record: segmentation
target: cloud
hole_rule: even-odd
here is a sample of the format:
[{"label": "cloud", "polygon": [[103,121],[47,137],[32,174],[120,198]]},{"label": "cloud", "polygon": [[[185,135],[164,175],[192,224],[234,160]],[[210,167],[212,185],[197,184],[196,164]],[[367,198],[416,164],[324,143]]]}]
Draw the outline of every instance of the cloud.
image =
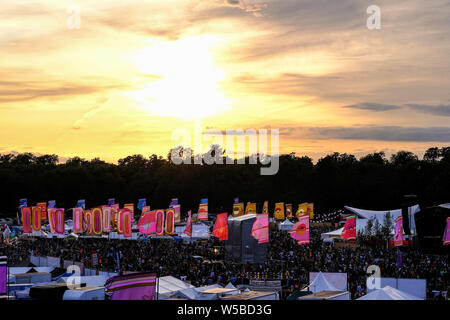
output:
[{"label": "cloud", "polygon": [[416,111],[420,112],[434,115],[439,116],[443,116],[450,117],[450,104],[446,105],[432,105],[412,104],[407,104],[407,106]]},{"label": "cloud", "polygon": [[351,105],[343,106],[343,108],[348,108],[355,109],[368,110],[377,112],[382,111],[386,111],[400,109],[401,107],[396,105],[384,104],[375,103],[369,102],[362,102],[364,103],[355,104]]},{"label": "cloud", "polygon": [[280,135],[290,138],[299,139],[328,140],[334,139],[339,140],[364,140],[387,141],[418,142],[450,142],[450,127],[411,127],[389,126],[346,127],[342,126],[332,126],[328,127],[292,127],[280,129]]}]

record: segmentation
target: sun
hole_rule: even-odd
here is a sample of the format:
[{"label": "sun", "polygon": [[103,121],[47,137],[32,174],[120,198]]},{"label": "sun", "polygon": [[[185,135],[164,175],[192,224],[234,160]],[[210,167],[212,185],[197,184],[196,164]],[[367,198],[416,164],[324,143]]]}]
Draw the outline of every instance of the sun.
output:
[{"label": "sun", "polygon": [[134,55],[133,60],[138,64],[140,72],[156,76],[155,80],[151,81],[132,93],[132,97],[148,108],[155,115],[176,117],[182,119],[200,118],[213,115],[230,107],[230,103],[220,88],[220,83],[224,78],[224,74],[214,63],[211,48],[219,39],[212,37],[202,36],[200,37],[191,37],[169,42],[158,42]]}]

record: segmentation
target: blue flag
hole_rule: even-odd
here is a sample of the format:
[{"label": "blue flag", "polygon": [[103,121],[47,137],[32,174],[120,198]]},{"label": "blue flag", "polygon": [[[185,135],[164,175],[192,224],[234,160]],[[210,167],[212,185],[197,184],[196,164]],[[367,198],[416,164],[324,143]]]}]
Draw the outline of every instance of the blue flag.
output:
[{"label": "blue flag", "polygon": [[172,200],[171,198],[171,203],[169,204],[169,208],[174,208],[172,207],[178,204],[178,198],[173,198]]},{"label": "blue flag", "polygon": [[48,207],[49,209],[54,208],[55,208],[56,202],[55,200],[50,200],[48,203]]},{"label": "blue flag", "polygon": [[75,208],[81,208],[79,207],[83,208],[84,211],[85,209],[85,200],[78,200],[77,204],[76,204]]},{"label": "blue flag", "polygon": [[234,197],[234,202],[235,204],[239,203],[239,199],[237,196],[235,199]]},{"label": "blue flag", "polygon": [[145,205],[146,207],[146,198],[142,198],[144,199],[140,199],[138,200],[138,204],[137,206],[139,210],[142,210]]},{"label": "blue flag", "polygon": [[27,207],[27,199],[20,199],[19,204],[20,209],[22,207]]},{"label": "blue flag", "polygon": [[208,198],[205,198],[201,199],[201,203],[200,201],[201,204],[208,203]]},{"label": "blue flag", "polygon": [[115,204],[115,199],[113,198],[109,199],[108,200],[108,204],[106,205],[110,206]]}]

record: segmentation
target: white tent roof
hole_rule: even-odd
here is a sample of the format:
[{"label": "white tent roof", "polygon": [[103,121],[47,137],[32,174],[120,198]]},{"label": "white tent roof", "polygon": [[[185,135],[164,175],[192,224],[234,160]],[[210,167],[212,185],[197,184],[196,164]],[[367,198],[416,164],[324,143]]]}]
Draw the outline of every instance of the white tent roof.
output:
[{"label": "white tent roof", "polygon": [[194,288],[195,287],[183,281],[172,276],[166,276],[164,277],[157,278],[159,282],[157,286],[157,290],[160,295],[174,293],[174,292],[190,288]]},{"label": "white tent roof", "polygon": [[309,288],[306,288],[302,290],[305,291],[310,291],[314,293],[322,291],[341,291],[328,282],[325,278],[322,272],[319,272],[319,274],[309,286]]},{"label": "white tent roof", "polygon": [[389,286],[387,286],[380,289],[378,289],[362,297],[357,299],[358,300],[424,300],[420,298],[409,294]]},{"label": "white tent roof", "polygon": [[448,203],[439,205],[441,207],[448,209],[450,209],[450,203]]},{"label": "white tent roof", "polygon": [[285,219],[284,221],[279,224],[283,225],[292,226],[294,225],[289,219]]},{"label": "white tent roof", "polygon": [[[388,211],[390,214],[394,221],[397,217],[402,216],[402,209],[387,210],[379,211],[360,209],[347,206],[343,206],[348,210],[356,214],[360,218],[365,219],[369,219],[374,217],[378,220],[380,224],[383,224],[385,215]],[[415,229],[415,214],[421,210],[418,204],[413,206],[409,207],[411,215],[411,228],[413,232]]]}]

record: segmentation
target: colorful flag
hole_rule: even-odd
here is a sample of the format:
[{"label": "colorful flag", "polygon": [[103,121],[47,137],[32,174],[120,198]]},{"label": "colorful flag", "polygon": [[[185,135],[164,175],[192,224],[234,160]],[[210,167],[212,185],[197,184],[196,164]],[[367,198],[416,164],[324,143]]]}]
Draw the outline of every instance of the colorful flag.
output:
[{"label": "colorful flag", "polygon": [[138,202],[137,208],[142,211],[143,207],[147,206],[146,205],[146,198],[141,198],[143,199],[139,199]]},{"label": "colorful flag", "polygon": [[286,204],[286,217],[289,219],[293,218],[292,217],[292,204]]},{"label": "colorful flag", "polygon": [[116,228],[117,229],[118,224],[119,208],[119,204],[115,204],[111,205],[111,215],[112,215],[111,219],[112,225],[112,229]]},{"label": "colorful flag", "polygon": [[269,213],[268,208],[268,201],[264,201],[263,208],[263,209],[262,213],[264,214],[268,214]]},{"label": "colorful flag", "polygon": [[120,229],[121,233],[121,235],[122,233],[124,238],[128,238],[132,236],[132,214],[131,210],[127,208],[124,208],[119,210],[119,225],[118,230]]},{"label": "colorful flag", "polygon": [[186,227],[184,231],[185,234],[191,237],[192,237],[193,226],[192,223],[191,210],[189,210],[188,213],[188,217]]},{"label": "colorful flag", "polygon": [[245,210],[245,214],[256,214],[256,203],[254,203],[248,202]]},{"label": "colorful flag", "polygon": [[47,209],[51,209],[56,207],[56,202],[55,200],[52,200],[48,201],[48,204]]},{"label": "colorful flag", "polygon": [[103,231],[103,224],[102,209],[97,207],[92,209],[92,233],[95,235],[102,235]]},{"label": "colorful flag", "polygon": [[156,284],[156,273],[150,272],[146,272],[144,273],[134,273],[120,276],[116,276],[108,279],[105,285],[107,292],[112,292],[111,300],[155,300]]},{"label": "colorful flag", "polygon": [[49,221],[51,233],[62,234],[66,233],[65,232],[64,208],[51,208],[48,213],[49,213]]},{"label": "colorful flag", "polygon": [[239,199],[240,198],[236,197],[234,199],[234,204],[235,204],[239,203]]},{"label": "colorful flag", "polygon": [[171,200],[171,201],[169,205],[169,208],[174,208],[172,207],[178,204],[178,198],[174,198],[172,199]]},{"label": "colorful flag", "polygon": [[179,204],[174,204],[172,208],[173,208],[175,213],[174,218],[174,222],[180,222],[181,220],[181,208]]},{"label": "colorful flag", "polygon": [[275,206],[274,214],[274,218],[278,220],[283,220],[285,219],[284,210],[284,202],[280,202],[282,203],[276,203]]},{"label": "colorful flag", "polygon": [[147,211],[143,213],[138,223],[137,227],[138,225],[139,230],[142,234],[146,234],[151,236],[155,236],[156,234],[156,211]]},{"label": "colorful flag", "polygon": [[110,206],[114,205],[115,203],[115,199],[113,198],[109,198],[111,199],[108,199],[107,205]]},{"label": "colorful flag", "polygon": [[26,207],[27,207],[27,199],[20,199],[19,202],[19,208]]},{"label": "colorful flag", "polygon": [[294,224],[292,228],[289,232],[291,237],[297,241],[299,245],[306,244],[310,243],[309,228],[309,216],[305,215],[300,217],[298,222]]},{"label": "colorful flag", "polygon": [[244,213],[244,203],[240,202],[242,203],[235,203],[233,206],[233,211],[232,215],[233,217],[237,217],[243,215]]},{"label": "colorful flag", "polygon": [[111,232],[111,224],[112,216],[111,211],[112,213],[112,208],[108,206],[102,206],[102,220],[103,232]]},{"label": "colorful flag", "polygon": [[264,213],[262,214],[258,214],[252,228],[251,235],[253,237],[257,240],[259,244],[269,242],[269,220],[268,213]]},{"label": "colorful flag", "polygon": [[446,228],[444,232],[443,241],[443,245],[450,245],[450,217],[447,218],[447,223]]},{"label": "colorful flag", "polygon": [[83,214],[84,214],[84,224],[83,229],[88,235],[92,235],[93,234],[92,225],[92,211],[90,210],[85,210]]},{"label": "colorful flag", "polygon": [[351,215],[346,218],[346,222],[343,230],[341,235],[343,239],[350,240],[355,240],[356,238],[356,217],[355,215]]},{"label": "colorful flag", "polygon": [[227,213],[222,213],[217,215],[216,220],[213,231],[213,235],[219,238],[219,242],[220,241],[228,240],[228,218]]},{"label": "colorful flag", "polygon": [[198,215],[198,219],[201,220],[208,220],[208,203],[200,203],[199,208]]},{"label": "colorful flag", "polygon": [[32,207],[32,227],[34,231],[40,231],[41,229],[41,208],[38,206],[34,207]]},{"label": "colorful flag", "polygon": [[74,208],[73,213],[73,232],[76,233],[83,233],[83,209],[81,208]]},{"label": "colorful flag", "polygon": [[313,219],[313,212],[314,204],[312,203],[302,203],[301,205],[300,203],[296,213],[296,217],[298,218],[303,215],[309,215],[310,219]]},{"label": "colorful flag", "polygon": [[394,246],[402,246],[403,244],[403,220],[402,216],[400,216],[394,220],[396,224],[395,227]]},{"label": "colorful flag", "polygon": [[85,209],[85,201],[84,199],[82,200],[78,200],[77,204],[76,204],[75,208],[81,208],[79,207],[83,208],[84,211]]},{"label": "colorful flag", "polygon": [[124,208],[129,209],[131,213],[131,220],[132,222],[135,221],[134,216],[134,204],[132,203],[128,203],[130,204],[124,204]]},{"label": "colorful flag", "polygon": [[200,202],[201,204],[205,204],[206,203],[207,205],[208,201],[208,198],[202,198]]},{"label": "colorful flag", "polygon": [[164,219],[165,215],[164,214],[164,210],[159,209],[161,210],[156,210],[156,233],[159,237],[160,236],[164,235]]},{"label": "colorful flag", "polygon": [[173,208],[169,208],[171,209],[166,209],[165,226],[165,233],[168,235],[173,235],[174,233],[174,218],[175,212]]},{"label": "colorful flag", "polygon": [[23,233],[32,233],[32,216],[31,207],[21,207],[21,214],[23,229]]},{"label": "colorful flag", "polygon": [[47,203],[45,202],[39,202],[38,204],[37,202],[37,207],[38,205],[41,209],[41,220],[46,220],[47,218]]}]

